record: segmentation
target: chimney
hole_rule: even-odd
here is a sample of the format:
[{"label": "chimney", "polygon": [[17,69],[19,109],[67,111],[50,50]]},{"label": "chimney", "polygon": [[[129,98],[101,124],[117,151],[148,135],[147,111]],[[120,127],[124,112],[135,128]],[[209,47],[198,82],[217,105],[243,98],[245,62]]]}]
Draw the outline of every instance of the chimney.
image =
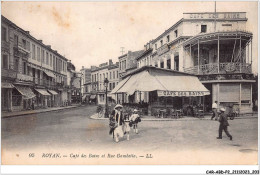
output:
[{"label": "chimney", "polygon": [[38,41],[42,43],[42,40],[38,40]]},{"label": "chimney", "polygon": [[28,31],[25,31],[29,36],[30,32]]},{"label": "chimney", "polygon": [[47,47],[51,49],[51,45],[47,45]]},{"label": "chimney", "polygon": [[113,65],[113,63],[112,59],[109,59],[109,66]]}]

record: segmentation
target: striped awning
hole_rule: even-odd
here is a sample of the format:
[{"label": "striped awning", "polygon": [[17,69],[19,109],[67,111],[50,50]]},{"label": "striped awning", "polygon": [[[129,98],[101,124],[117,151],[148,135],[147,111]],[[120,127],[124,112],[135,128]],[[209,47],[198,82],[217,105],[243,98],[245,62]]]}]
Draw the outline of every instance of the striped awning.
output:
[{"label": "striped awning", "polygon": [[35,97],[36,96],[33,92],[29,87],[23,86],[15,85],[15,87],[19,93],[23,96],[23,99],[30,99]]},{"label": "striped awning", "polygon": [[55,78],[55,76],[52,72],[46,71],[44,71],[45,74],[50,77]]},{"label": "striped awning", "polygon": [[59,94],[55,91],[53,90],[49,90],[47,91],[53,95],[57,95]]},{"label": "striped awning", "polygon": [[37,92],[44,96],[50,96],[50,94],[44,89],[35,89]]}]

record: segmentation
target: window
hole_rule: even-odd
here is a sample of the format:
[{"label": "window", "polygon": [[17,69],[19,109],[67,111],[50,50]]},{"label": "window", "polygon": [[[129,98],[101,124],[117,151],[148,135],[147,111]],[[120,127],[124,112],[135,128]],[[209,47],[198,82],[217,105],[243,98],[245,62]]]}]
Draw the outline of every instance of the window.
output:
[{"label": "window", "polygon": [[207,31],[207,25],[201,25],[201,33],[206,33]]},{"label": "window", "polygon": [[23,62],[23,72],[21,73],[26,74],[26,62]]},{"label": "window", "polygon": [[14,35],[14,42],[15,46],[18,46],[18,35]]},{"label": "window", "polygon": [[115,71],[113,71],[113,79],[115,79]]},{"label": "window", "polygon": [[116,76],[118,79],[118,72],[117,70]]},{"label": "window", "polygon": [[42,50],[42,56],[41,54],[42,59],[42,63],[45,63],[45,54],[43,48]]},{"label": "window", "polygon": [[112,77],[112,73],[110,71],[110,80]]},{"label": "window", "polygon": [[108,73],[106,73],[106,78],[108,78]]},{"label": "window", "polygon": [[155,44],[155,50],[157,50],[157,44]]},{"label": "window", "polygon": [[174,70],[180,71],[179,70],[179,56],[175,56],[174,59]]},{"label": "window", "polygon": [[37,47],[37,61],[40,61],[40,49],[41,48]]},{"label": "window", "polygon": [[109,90],[112,90],[112,83],[109,83]]},{"label": "window", "polygon": [[168,59],[167,62],[167,69],[171,69],[171,59]]},{"label": "window", "polygon": [[161,62],[160,63],[160,68],[164,68],[164,61],[163,61]]},{"label": "window", "polygon": [[50,54],[50,65],[52,68],[52,54]]},{"label": "window", "polygon": [[178,30],[175,30],[174,33],[175,33],[175,37],[178,37]]},{"label": "window", "polygon": [[167,42],[170,42],[170,35],[168,35],[167,38]]},{"label": "window", "polygon": [[155,67],[158,67],[158,64],[156,60],[155,65]]},{"label": "window", "polygon": [[35,52],[36,54],[36,49],[34,44],[32,44],[32,59],[36,60],[36,55]]},{"label": "window", "polygon": [[7,28],[2,26],[1,29],[1,36],[3,41],[7,41]]},{"label": "window", "polygon": [[50,53],[46,52],[46,65],[50,64],[49,63],[49,54]]},{"label": "window", "polygon": [[2,68],[8,69],[8,55],[3,54],[2,57]]},{"label": "window", "polygon": [[22,39],[22,46],[25,50],[26,48],[26,40],[24,39]]},{"label": "window", "polygon": [[163,44],[163,40],[160,41],[162,47]]}]

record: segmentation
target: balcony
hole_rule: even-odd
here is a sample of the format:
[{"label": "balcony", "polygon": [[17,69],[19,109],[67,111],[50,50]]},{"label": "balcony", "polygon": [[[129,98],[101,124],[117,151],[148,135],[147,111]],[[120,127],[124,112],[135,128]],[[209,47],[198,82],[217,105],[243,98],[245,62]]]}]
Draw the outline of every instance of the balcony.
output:
[{"label": "balcony", "polygon": [[17,74],[14,70],[10,69],[3,69],[2,67],[1,72],[1,76],[5,78],[9,78],[16,79],[17,75]]},{"label": "balcony", "polygon": [[247,63],[239,63],[228,62],[224,63],[213,63],[201,65],[188,68],[184,68],[184,72],[197,75],[202,75],[219,74],[230,74],[241,73],[250,74],[252,73],[251,64]]},{"label": "balcony", "polygon": [[47,88],[51,88],[52,89],[60,87],[59,85],[58,87],[58,83],[48,80],[44,79],[37,78],[33,77],[33,82],[34,80],[35,85],[45,86]]},{"label": "balcony", "polygon": [[20,46],[15,46],[13,47],[14,51],[14,56],[21,57],[27,59],[28,59],[29,55],[30,55],[30,51],[29,51],[25,49]]},{"label": "balcony", "polygon": [[24,81],[33,82],[33,77],[32,77],[28,75],[17,73],[17,79],[20,81]]}]

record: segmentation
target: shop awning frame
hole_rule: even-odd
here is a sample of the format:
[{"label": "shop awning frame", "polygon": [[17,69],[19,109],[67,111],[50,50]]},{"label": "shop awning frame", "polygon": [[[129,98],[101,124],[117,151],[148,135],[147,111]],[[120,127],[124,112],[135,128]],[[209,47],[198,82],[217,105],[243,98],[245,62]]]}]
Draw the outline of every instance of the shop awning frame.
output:
[{"label": "shop awning frame", "polygon": [[9,89],[13,89],[14,87],[15,86],[11,83],[3,82],[1,82],[1,88]]},{"label": "shop awning frame", "polygon": [[48,93],[46,89],[35,89],[37,92],[44,96],[49,96],[52,95]]},{"label": "shop awning frame", "polygon": [[36,97],[36,96],[30,88],[28,87],[16,85],[14,86],[16,90],[17,88],[17,90],[23,97],[23,99],[30,99]]}]

